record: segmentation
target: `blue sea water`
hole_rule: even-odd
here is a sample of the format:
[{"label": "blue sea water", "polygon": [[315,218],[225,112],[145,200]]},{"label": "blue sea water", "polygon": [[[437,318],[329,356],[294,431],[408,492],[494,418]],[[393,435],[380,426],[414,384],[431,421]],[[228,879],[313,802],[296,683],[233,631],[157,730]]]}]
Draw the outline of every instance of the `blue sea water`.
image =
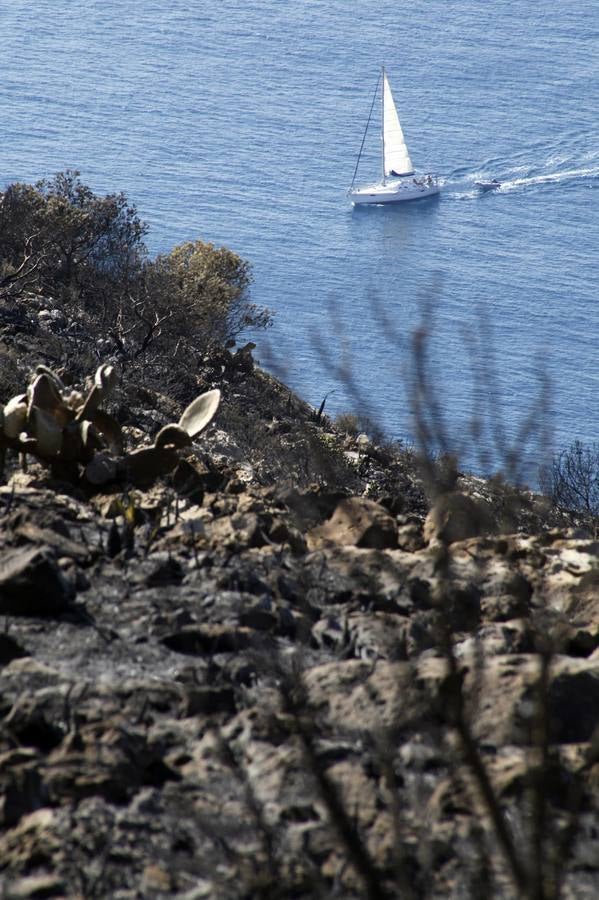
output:
[{"label": "blue sea water", "polygon": [[[96,192],[124,190],[150,226],[149,248],[158,253],[194,237],[231,247],[254,264],[253,300],[276,311],[274,329],[257,337],[257,356],[317,407],[328,391],[327,410],[334,414],[359,406],[396,438],[414,438],[414,330],[426,325],[438,420],[468,465],[487,472],[500,465],[510,440],[524,445],[529,474],[550,447],[599,440],[598,316],[599,182],[599,0],[574,0],[550,5],[501,0],[413,0],[401,5],[371,0],[193,0],[0,0],[0,187],[14,181],[34,181],[73,166]],[[440,173],[444,182],[441,198],[388,208],[352,209],[346,197],[380,65],[386,65],[415,166]],[[380,140],[371,132],[358,180],[378,178]],[[473,182],[479,179],[500,178],[502,189],[482,195]]]}]

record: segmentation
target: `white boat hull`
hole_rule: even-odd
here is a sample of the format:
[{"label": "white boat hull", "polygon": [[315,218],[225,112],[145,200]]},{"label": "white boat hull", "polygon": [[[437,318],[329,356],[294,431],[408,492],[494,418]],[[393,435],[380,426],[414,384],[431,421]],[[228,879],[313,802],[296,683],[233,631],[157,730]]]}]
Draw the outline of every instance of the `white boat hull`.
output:
[{"label": "white boat hull", "polygon": [[353,189],[348,192],[348,196],[351,202],[356,205],[369,204],[382,204],[395,203],[426,198],[438,194],[440,190],[440,186],[436,179],[431,178],[430,183],[425,177],[421,179],[416,178],[389,180],[385,183],[380,183]]}]

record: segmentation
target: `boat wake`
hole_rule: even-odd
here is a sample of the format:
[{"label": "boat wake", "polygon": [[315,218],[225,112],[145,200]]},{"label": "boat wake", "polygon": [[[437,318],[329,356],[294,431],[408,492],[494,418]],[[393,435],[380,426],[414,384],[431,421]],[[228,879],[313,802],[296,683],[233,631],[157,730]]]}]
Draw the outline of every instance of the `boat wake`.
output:
[{"label": "boat wake", "polygon": [[533,186],[576,181],[599,178],[599,165],[592,167],[577,168],[520,177],[509,179],[501,182],[501,190],[505,192]]},{"label": "boat wake", "polygon": [[570,154],[557,152],[541,164],[536,166],[524,163],[514,165],[515,160],[496,158],[487,160],[481,167],[475,170],[462,167],[444,176],[442,182],[444,197],[460,200],[474,199],[489,193],[488,187],[495,181],[500,183],[490,193],[502,194],[559,184],[567,185],[584,181],[593,181],[599,179],[599,152],[588,153],[584,159],[574,160]]}]

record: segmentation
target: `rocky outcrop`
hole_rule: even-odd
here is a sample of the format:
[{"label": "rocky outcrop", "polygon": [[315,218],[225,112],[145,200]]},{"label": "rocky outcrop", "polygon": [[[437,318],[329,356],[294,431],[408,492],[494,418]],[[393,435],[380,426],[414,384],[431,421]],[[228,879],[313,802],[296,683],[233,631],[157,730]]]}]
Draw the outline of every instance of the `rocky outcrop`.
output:
[{"label": "rocky outcrop", "polygon": [[[0,606],[3,616],[0,669],[0,884],[5,897],[63,896],[132,897],[386,897],[517,896],[542,871],[548,893],[557,876],[547,861],[556,846],[566,896],[594,897],[599,889],[594,831],[598,812],[596,726],[599,716],[599,547],[596,541],[565,531],[497,534],[495,528],[463,529],[464,502],[458,501],[458,526],[450,526],[451,504],[427,520],[388,497],[382,502],[325,488],[291,489],[240,478],[239,462],[209,456],[209,435],[204,450],[187,458],[178,476],[147,489],[87,496],[51,482],[35,465],[0,488]],[[516,866],[502,845],[496,817],[504,824]],[[546,848],[540,869],[533,864],[537,840]],[[577,839],[566,842],[574,822]]]}]

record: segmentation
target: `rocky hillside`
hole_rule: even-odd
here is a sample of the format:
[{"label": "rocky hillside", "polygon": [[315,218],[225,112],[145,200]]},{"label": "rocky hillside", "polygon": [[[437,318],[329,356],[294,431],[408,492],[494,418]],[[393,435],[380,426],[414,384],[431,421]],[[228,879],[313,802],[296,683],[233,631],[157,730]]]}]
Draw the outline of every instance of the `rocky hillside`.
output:
[{"label": "rocky hillside", "polygon": [[[124,374],[109,407],[129,447],[146,447],[199,391],[220,388],[220,412],[192,447],[179,450],[176,468],[142,486],[121,480],[96,486],[30,459],[25,473],[9,449],[0,499],[0,789],[0,897],[306,898],[595,897],[599,894],[597,842],[599,758],[599,543],[564,515],[550,512],[542,499],[500,483],[454,475],[433,498],[411,452],[343,434],[278,382],[255,367],[249,347],[210,353],[200,368],[168,391]],[[0,354],[6,384],[15,392],[34,366],[43,362],[69,381],[69,355],[53,338],[54,318],[42,304],[5,313]]]}]

